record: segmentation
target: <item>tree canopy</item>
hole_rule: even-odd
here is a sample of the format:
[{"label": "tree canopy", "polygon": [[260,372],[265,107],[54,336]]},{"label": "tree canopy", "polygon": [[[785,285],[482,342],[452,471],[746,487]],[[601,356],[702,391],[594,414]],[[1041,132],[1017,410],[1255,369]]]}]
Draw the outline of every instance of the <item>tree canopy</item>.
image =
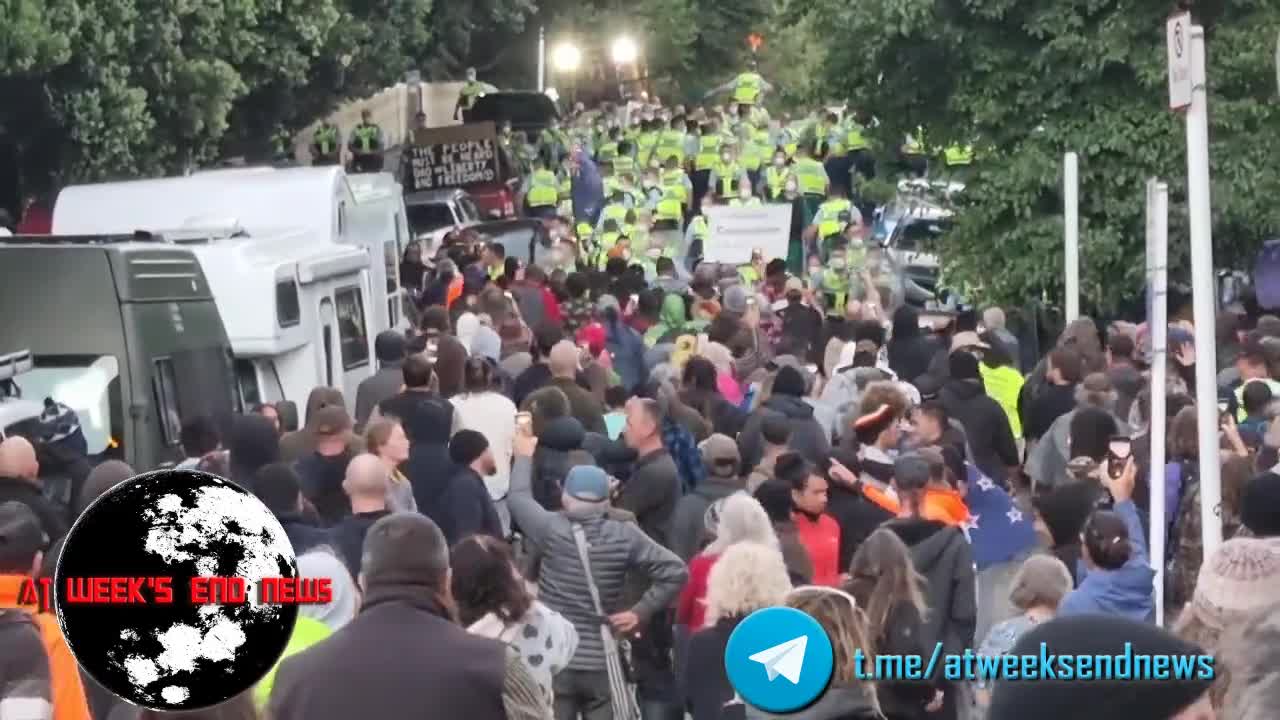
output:
[{"label": "tree canopy", "polygon": [[[1014,304],[1044,295],[1055,304],[1062,301],[1062,155],[1069,150],[1080,154],[1081,269],[1083,305],[1107,313],[1141,300],[1144,272],[1144,188],[1147,177],[1158,176],[1169,183],[1171,280],[1188,274],[1185,195],[1185,135],[1180,117],[1167,111],[1165,21],[1170,3],[1156,0],[883,0],[849,3],[839,0],[818,0],[811,10],[823,27],[838,27],[857,42],[832,44],[825,63],[826,88],[879,119],[878,138],[883,148],[897,147],[905,132],[922,125],[931,146],[973,141],[980,154],[964,196],[955,229],[940,242],[945,276],[978,300]],[[1246,263],[1263,239],[1280,228],[1280,176],[1274,169],[1280,157],[1280,106],[1275,97],[1273,52],[1280,5],[1266,0],[1193,3],[1193,17],[1206,27],[1215,262],[1220,266]]]}]

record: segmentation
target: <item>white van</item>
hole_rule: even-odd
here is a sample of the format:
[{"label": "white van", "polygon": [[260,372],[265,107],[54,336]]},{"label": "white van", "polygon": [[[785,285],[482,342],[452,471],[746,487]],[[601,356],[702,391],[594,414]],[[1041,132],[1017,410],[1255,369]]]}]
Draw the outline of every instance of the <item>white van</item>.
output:
[{"label": "white van", "polygon": [[52,229],[55,234],[129,233],[142,229],[147,231],[238,227],[254,236],[284,228],[307,229],[311,237],[331,243],[353,245],[368,249],[377,305],[369,323],[377,329],[405,326],[398,272],[399,261],[410,238],[402,191],[392,174],[383,173],[348,176],[340,166],[282,168],[256,167],[211,170],[180,177],[71,186],[61,191],[55,204]]}]

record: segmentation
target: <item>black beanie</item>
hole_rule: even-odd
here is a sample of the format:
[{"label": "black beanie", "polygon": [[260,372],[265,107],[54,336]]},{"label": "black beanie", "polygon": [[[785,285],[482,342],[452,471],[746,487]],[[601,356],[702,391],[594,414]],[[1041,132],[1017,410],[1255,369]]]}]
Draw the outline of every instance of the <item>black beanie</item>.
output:
[{"label": "black beanie", "polygon": [[454,463],[461,466],[468,466],[481,456],[490,447],[487,438],[479,432],[473,430],[465,429],[457,432],[449,442],[449,456]]},{"label": "black beanie", "polygon": [[790,366],[783,366],[778,372],[774,380],[773,389],[773,394],[801,397],[805,396],[806,383],[800,371]]},{"label": "black beanie", "polygon": [[[1145,680],[1047,679],[996,682],[987,720],[1074,720],[1087,717],[1091,720],[1168,720],[1200,698],[1212,686],[1213,678],[1200,676],[1204,668],[1192,661],[1189,674],[1192,679]],[[1063,657],[1071,655],[1127,656],[1131,674],[1137,675],[1139,671],[1135,658],[1148,655],[1193,656],[1202,654],[1203,650],[1154,625],[1116,616],[1098,615],[1079,615],[1060,617],[1035,627],[1022,636],[1010,651],[1010,655],[1042,657],[1047,654],[1057,657],[1051,667],[1055,672],[1061,670]],[[1091,672],[1099,672],[1096,662]]]},{"label": "black beanie", "polygon": [[949,377],[954,380],[980,380],[981,376],[979,368],[979,362],[976,356],[966,350],[956,350],[949,355]]},{"label": "black beanie", "polygon": [[1267,472],[1250,479],[1244,486],[1241,502],[1241,519],[1246,528],[1258,537],[1267,538],[1280,536],[1280,476],[1272,472]]}]

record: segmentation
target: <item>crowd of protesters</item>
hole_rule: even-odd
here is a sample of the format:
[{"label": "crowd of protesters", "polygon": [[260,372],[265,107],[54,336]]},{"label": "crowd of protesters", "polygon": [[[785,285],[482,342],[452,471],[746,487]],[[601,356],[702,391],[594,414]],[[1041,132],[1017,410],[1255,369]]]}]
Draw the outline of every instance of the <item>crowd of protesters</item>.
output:
[{"label": "crowd of protesters", "polygon": [[[182,436],[186,468],[216,472],[249,489],[276,515],[293,545],[301,575],[335,579],[332,603],[303,607],[284,659],[251,693],[190,717],[320,720],[380,717],[701,720],[774,717],[744,703],[727,681],[722,656],[733,628],[756,609],[784,605],[810,613],[833,641],[835,676],[818,702],[790,717],[903,720],[1105,718],[1168,720],[1265,720],[1280,714],[1280,416],[1273,393],[1280,377],[1280,320],[1255,310],[1224,316],[1220,368],[1223,543],[1206,557],[1201,544],[1198,440],[1191,392],[1196,360],[1186,322],[1175,312],[1165,418],[1151,418],[1148,328],[1075,320],[1037,363],[1027,363],[1001,309],[958,313],[941,323],[904,304],[887,316],[853,298],[843,314],[819,313],[807,289],[778,261],[761,268],[756,283],[697,270],[686,283],[648,283],[617,257],[604,268],[551,273],[501,262],[491,246],[459,246],[423,276],[422,304],[410,333],[385,332],[375,340],[379,368],[350,403],[332,387],[311,392],[300,428],[288,429],[270,404],[225,422],[187,417]],[[69,720],[158,716],[120,702],[79,671],[54,618],[18,603],[22,580],[51,574],[63,534],[91,501],[135,473],[117,460],[86,469],[65,504],[50,494],[44,446],[63,437],[14,437],[0,443],[0,717]],[[855,664],[881,654],[1035,653],[1042,642],[1058,653],[1212,653],[1217,678],[1144,682],[863,681]],[[1164,628],[1157,626],[1149,528],[1165,523]],[[1151,426],[1168,427],[1167,467],[1149,468]],[[1165,516],[1150,517],[1151,476],[1164,475]],[[1121,437],[1132,447],[1126,460],[1113,449]]]}]

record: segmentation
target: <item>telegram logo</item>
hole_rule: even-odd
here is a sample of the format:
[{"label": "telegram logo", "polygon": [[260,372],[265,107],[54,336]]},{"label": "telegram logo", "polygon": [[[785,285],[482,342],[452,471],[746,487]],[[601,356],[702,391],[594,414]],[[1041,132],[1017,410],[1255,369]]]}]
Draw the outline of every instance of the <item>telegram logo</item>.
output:
[{"label": "telegram logo", "polygon": [[751,705],[768,712],[783,713],[800,709],[812,703],[827,687],[833,670],[833,650],[829,639],[822,627],[810,616],[793,608],[779,607],[758,610],[739,623],[729,638],[725,654],[725,665],[729,681],[742,700]]}]

